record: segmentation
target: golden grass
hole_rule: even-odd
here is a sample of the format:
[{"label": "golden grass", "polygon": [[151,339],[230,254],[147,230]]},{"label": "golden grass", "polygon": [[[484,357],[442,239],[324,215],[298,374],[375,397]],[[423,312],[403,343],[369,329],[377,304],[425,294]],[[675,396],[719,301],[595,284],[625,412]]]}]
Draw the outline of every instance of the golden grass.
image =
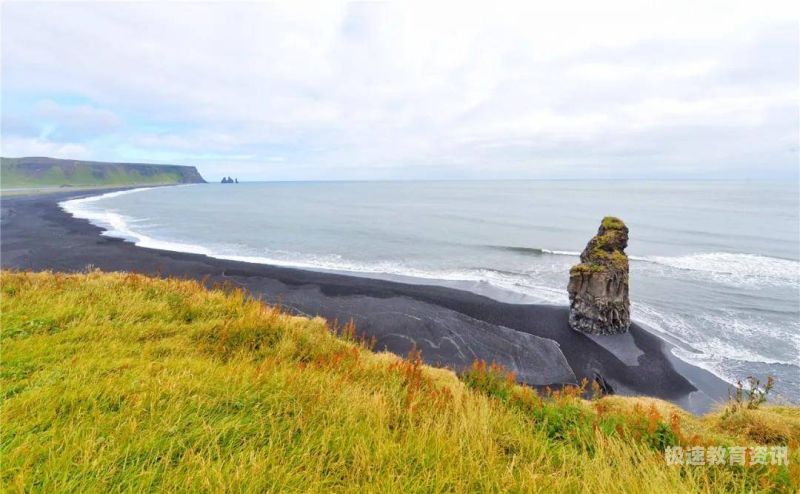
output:
[{"label": "golden grass", "polygon": [[[418,359],[371,352],[352,337],[353,327],[337,335],[324,320],[292,317],[228,288],[208,290],[192,281],[153,279],[134,274],[93,272],[79,275],[2,272],[2,408],[0,440],[2,491],[54,492],[143,491],[463,492],[794,492],[798,486],[798,408],[774,407],[694,417],[663,401],[640,398],[607,397],[588,402],[569,391],[544,397],[504,380],[502,375],[478,365],[462,380],[448,370],[426,367]],[[757,443],[790,445],[790,466],[668,466],[660,449],[669,444],[720,444],[749,446]]]}]

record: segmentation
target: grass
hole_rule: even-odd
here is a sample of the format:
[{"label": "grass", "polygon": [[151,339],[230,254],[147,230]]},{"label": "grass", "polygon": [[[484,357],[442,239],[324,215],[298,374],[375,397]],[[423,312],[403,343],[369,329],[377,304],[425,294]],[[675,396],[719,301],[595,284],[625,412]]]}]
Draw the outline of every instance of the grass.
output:
[{"label": "grass", "polygon": [[[697,418],[662,400],[611,396],[582,399],[582,390],[570,388],[542,393],[515,384],[513,376],[500,367],[477,362],[458,377],[452,371],[425,366],[415,351],[407,359],[370,351],[351,324],[339,329],[323,320],[292,317],[226,286],[208,290],[197,282],[120,273],[55,274],[4,271],[0,275],[2,299],[2,407],[0,441],[2,491],[77,492],[127,491],[480,492],[795,492],[799,485],[797,441],[800,437],[800,413],[797,407],[734,406]],[[709,466],[668,466],[662,450],[673,445],[750,445],[789,444],[791,465]]]},{"label": "grass", "polygon": [[99,163],[64,160],[41,161],[36,158],[1,158],[0,163],[0,186],[4,189],[24,188],[73,187],[123,186],[136,185],[162,185],[185,183],[185,174],[190,172],[184,167],[169,165],[129,164],[115,163]]}]

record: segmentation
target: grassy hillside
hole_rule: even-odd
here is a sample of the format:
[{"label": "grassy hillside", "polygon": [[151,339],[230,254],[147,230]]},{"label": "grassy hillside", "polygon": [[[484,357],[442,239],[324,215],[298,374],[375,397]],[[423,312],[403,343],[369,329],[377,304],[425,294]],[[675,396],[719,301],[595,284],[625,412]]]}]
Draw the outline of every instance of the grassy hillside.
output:
[{"label": "grassy hillside", "polygon": [[[63,274],[2,272],[2,420],[0,438],[2,491],[81,492],[132,491],[479,492],[698,492],[795,491],[798,486],[800,411],[795,407],[762,406],[755,410],[736,405],[699,419],[659,400],[611,397],[583,401],[573,392],[542,394],[514,385],[502,370],[477,364],[460,379],[450,371],[423,366],[415,355],[407,359],[370,351],[354,338],[352,325],[334,333],[324,320],[291,317],[229,288],[206,290],[196,282],[152,279],[134,274]],[[790,466],[764,465],[670,466],[661,451],[672,445],[758,445],[790,444]]]},{"label": "grassy hillside", "polygon": [[194,167],[171,165],[160,165],[129,163],[108,163],[30,157],[26,158],[0,158],[0,186],[5,189],[21,187],[102,186],[152,185],[190,183],[203,183],[203,179]]}]

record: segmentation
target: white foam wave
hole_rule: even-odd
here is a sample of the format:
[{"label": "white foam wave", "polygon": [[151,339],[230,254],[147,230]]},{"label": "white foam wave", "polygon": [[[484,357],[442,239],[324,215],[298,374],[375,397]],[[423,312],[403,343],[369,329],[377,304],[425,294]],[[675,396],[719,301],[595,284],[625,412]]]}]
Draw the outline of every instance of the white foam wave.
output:
[{"label": "white foam wave", "polygon": [[371,263],[356,262],[345,259],[338,255],[322,256],[307,255],[300,259],[286,257],[287,253],[282,256],[251,256],[209,253],[211,257],[242,262],[306,269],[377,275],[391,275],[405,278],[440,281],[461,282],[484,284],[530,297],[534,302],[553,304],[565,304],[568,300],[566,291],[535,283],[535,278],[522,274],[506,273],[490,269],[477,268],[469,269],[422,269],[395,262],[388,261]]},{"label": "white foam wave", "polygon": [[554,255],[571,256],[575,257],[580,256],[580,252],[572,251],[555,250],[545,249],[541,249],[543,253]]},{"label": "white foam wave", "polygon": [[701,273],[716,282],[739,285],[758,284],[795,284],[800,285],[800,262],[791,260],[752,254],[714,252],[673,257],[657,256],[643,258],[642,260],[659,264],[682,270]]},{"label": "white foam wave", "polygon": [[136,245],[141,247],[207,255],[212,255],[210,250],[201,246],[187,243],[159,240],[146,235],[131,228],[129,224],[142,220],[134,220],[111,210],[92,206],[96,202],[106,199],[140,192],[153,189],[154,187],[141,188],[112,192],[90,197],[69,200],[59,203],[60,207],[74,217],[87,220],[105,230],[102,235],[121,238],[132,242]]},{"label": "white foam wave", "polygon": [[[628,256],[633,261],[658,265],[702,276],[707,280],[730,285],[777,285],[794,284],[800,286],[800,262],[792,260],[760,255],[743,253],[713,252],[709,253],[699,253],[680,256]],[[578,257],[579,252],[557,250],[541,249],[546,254]]]},{"label": "white foam wave", "polygon": [[86,211],[83,206],[87,204],[94,203],[106,199],[140,192],[153,189],[155,187],[144,187],[132,189],[110,192],[102,194],[64,201],[60,202],[58,206],[74,215]]},{"label": "white foam wave", "polygon": [[99,195],[64,201],[58,204],[62,209],[74,217],[88,220],[92,223],[105,229],[103,233],[105,235],[122,237],[126,239],[133,240],[136,235],[128,227],[126,222],[122,216],[108,210],[93,206],[96,202],[106,199],[141,192],[153,188],[149,187],[107,193]]},{"label": "white foam wave", "polygon": [[[800,362],[794,355],[800,354],[800,338],[786,340],[787,332],[784,326],[762,320],[751,314],[727,312],[723,314],[703,314],[692,316],[659,309],[645,303],[632,303],[632,317],[638,322],[655,331],[674,345],[672,352],[676,357],[706,370],[730,383],[742,378],[743,372],[752,372],[753,366],[768,365],[771,373],[778,378],[796,373]],[[784,345],[777,354],[771,344],[764,345],[764,340],[783,340]]]}]

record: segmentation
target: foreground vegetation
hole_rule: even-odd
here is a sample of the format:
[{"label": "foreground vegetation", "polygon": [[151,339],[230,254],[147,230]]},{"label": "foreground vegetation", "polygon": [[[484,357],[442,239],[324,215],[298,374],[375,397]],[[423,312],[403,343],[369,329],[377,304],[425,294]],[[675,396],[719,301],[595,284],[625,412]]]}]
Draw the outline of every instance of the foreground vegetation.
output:
[{"label": "foreground vegetation", "polygon": [[[350,324],[338,329],[322,320],[292,317],[227,287],[209,290],[192,281],[153,279],[134,274],[92,272],[80,275],[4,272],[0,276],[2,295],[2,425],[0,444],[2,491],[81,492],[112,491],[240,491],[493,492],[504,491],[545,492],[794,492],[798,487],[800,412],[796,407],[769,406],[745,398],[705,417],[694,417],[667,403],[653,399],[608,397],[585,400],[572,390],[540,394],[515,384],[502,368],[477,363],[461,375],[422,365],[417,354],[405,359],[369,350]],[[789,465],[668,465],[663,451],[673,446],[752,445],[789,445]]]}]

